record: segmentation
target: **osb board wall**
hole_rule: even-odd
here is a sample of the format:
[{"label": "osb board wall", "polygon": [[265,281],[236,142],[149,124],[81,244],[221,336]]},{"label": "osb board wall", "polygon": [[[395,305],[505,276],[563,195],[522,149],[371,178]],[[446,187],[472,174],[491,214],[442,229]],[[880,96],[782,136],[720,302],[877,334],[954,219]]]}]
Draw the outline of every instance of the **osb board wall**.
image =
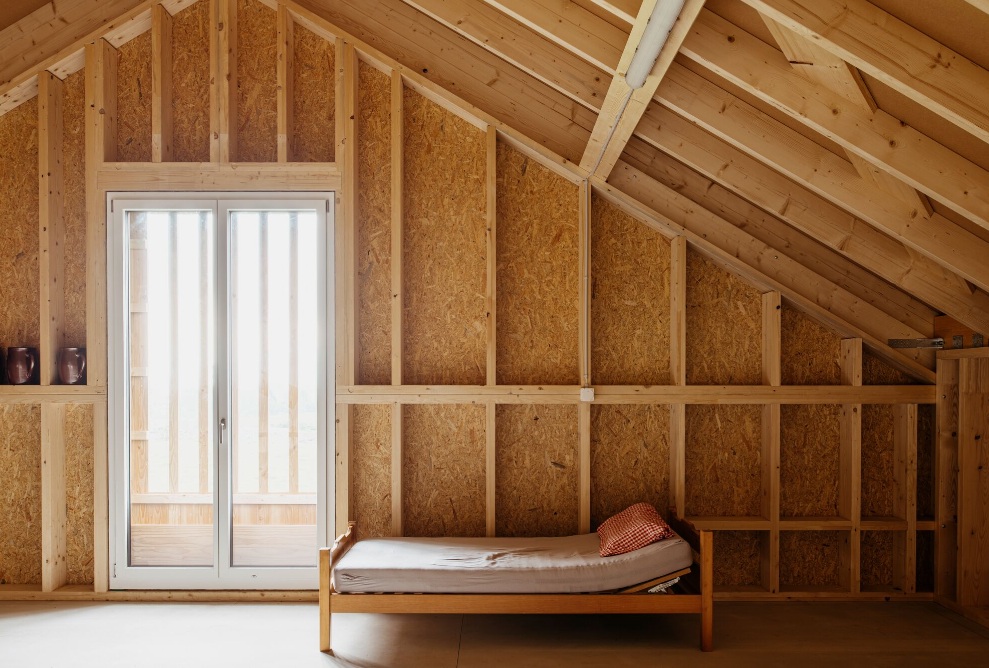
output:
[{"label": "osb board wall", "polygon": [[685,461],[686,491],[686,514],[697,516],[758,516],[762,515],[761,454],[761,407],[749,405],[691,405],[686,407],[686,456]]},{"label": "osb board wall", "polygon": [[404,92],[404,351],[403,381],[407,384],[484,384],[486,379],[486,320],[485,297],[486,271],[486,202],[485,191],[486,146],[485,133],[408,88]]},{"label": "osb board wall", "polygon": [[353,438],[351,442],[351,475],[352,517],[357,523],[357,536],[362,538],[392,535],[391,491],[391,417],[392,409],[390,405],[358,405],[353,407]]},{"label": "osb board wall", "polygon": [[781,410],[780,477],[780,514],[784,517],[834,517],[838,515],[840,467],[840,423],[841,407],[837,405],[782,405]]},{"label": "osb board wall", "polygon": [[650,502],[665,516],[669,501],[669,405],[620,405],[602,404],[591,406],[591,529],[596,530],[597,526],[609,517],[637,502]]},{"label": "osb board wall", "polygon": [[483,536],[485,532],[485,429],[486,407],[482,405],[427,404],[403,406],[403,526],[405,536]]},{"label": "osb board wall", "polygon": [[505,143],[499,143],[497,149],[497,375],[499,384],[579,384],[578,313],[580,269],[579,260],[579,188]]},{"label": "osb board wall", "polygon": [[592,198],[591,248],[591,335],[592,383],[607,385],[657,385],[670,383],[670,297],[669,290],[671,251],[670,242],[660,234],[630,216],[619,208],[595,194]]},{"label": "osb board wall", "polygon": [[125,162],[151,162],[152,127],[152,69],[151,36],[149,31],[120,46],[118,50],[117,83],[117,140],[116,159]]},{"label": "osb board wall", "polygon": [[713,571],[715,587],[737,587],[762,585],[762,573],[761,558],[763,542],[768,538],[768,533],[755,531],[719,531],[714,534],[714,567]]},{"label": "osb board wall", "polygon": [[917,380],[894,368],[865,349],[863,353],[863,367],[862,372],[864,385],[900,385],[919,384]]},{"label": "osb board wall", "polygon": [[390,77],[360,60],[358,64],[357,173],[357,297],[358,323],[357,382],[363,384],[391,384],[391,206]]},{"label": "osb board wall", "polygon": [[171,97],[173,130],[172,145],[172,160],[179,162],[208,162],[210,158],[210,67],[209,58],[204,56],[210,52],[209,1],[201,0],[173,16],[172,31],[172,93]]},{"label": "osb board wall", "polygon": [[930,592],[934,590],[935,572],[935,535],[933,531],[917,531],[916,558],[916,588],[918,592]]},{"label": "osb board wall", "polygon": [[0,488],[0,578],[0,584],[39,584],[41,580],[42,550],[41,515],[41,462],[40,405],[0,405],[0,469],[3,473],[3,484]]},{"label": "osb board wall", "polygon": [[895,508],[894,456],[893,432],[894,428],[894,407],[887,405],[871,405],[867,404],[862,406],[861,480],[861,514],[863,518],[871,517],[902,516],[902,509]]},{"label": "osb board wall", "polygon": [[800,311],[785,303],[782,307],[781,320],[781,373],[783,385],[834,385],[841,384],[841,337]]},{"label": "osb board wall", "polygon": [[936,409],[934,405],[918,405],[917,475],[917,517],[922,519],[933,518],[935,513],[934,474],[934,461],[936,430]]},{"label": "osb board wall", "polygon": [[40,343],[39,284],[39,224],[38,145],[38,98],[33,98],[0,117],[0,144],[3,148],[0,158],[0,228],[4,233],[0,236],[0,339],[0,347],[29,345],[36,346]]},{"label": "osb board wall", "polygon": [[63,285],[64,303],[62,335],[64,345],[84,347],[86,343],[86,208],[85,181],[85,72],[81,70],[66,78],[63,83],[63,140],[62,144],[64,228],[64,278]]},{"label": "osb board wall", "polygon": [[303,162],[333,162],[335,154],[335,45],[319,37],[301,25],[294,25],[294,45],[293,116],[294,130],[291,142],[290,160]]},{"label": "osb board wall", "polygon": [[893,581],[893,567],[894,533],[886,531],[862,531],[861,536],[861,584],[863,588],[890,587]]},{"label": "osb board wall", "polygon": [[275,162],[277,158],[277,33],[276,12],[257,0],[238,0],[237,19],[237,77],[238,81],[237,114],[237,160],[245,162]]},{"label": "osb board wall", "polygon": [[93,582],[94,555],[93,510],[94,506],[93,487],[94,476],[93,465],[93,407],[89,405],[68,405],[65,411],[65,445],[66,449],[65,468],[67,535],[67,584],[89,584]]},{"label": "osb board wall", "polygon": [[840,554],[842,545],[848,542],[848,533],[836,531],[781,531],[780,536],[780,583],[782,587],[839,587],[841,580],[840,570],[841,564]]},{"label": "osb board wall", "polygon": [[701,385],[751,385],[760,384],[762,379],[761,363],[762,300],[759,292],[694,250],[688,248],[686,280],[686,329],[687,383]]},{"label": "osb board wall", "polygon": [[496,410],[496,533],[500,536],[553,536],[572,535],[578,532],[578,411],[576,405],[498,405]]}]

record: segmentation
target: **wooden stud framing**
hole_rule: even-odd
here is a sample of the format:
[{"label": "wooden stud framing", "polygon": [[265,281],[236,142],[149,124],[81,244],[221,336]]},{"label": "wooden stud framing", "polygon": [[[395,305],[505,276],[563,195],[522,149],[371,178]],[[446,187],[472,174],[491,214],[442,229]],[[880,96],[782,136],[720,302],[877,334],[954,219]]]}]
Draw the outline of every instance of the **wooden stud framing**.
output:
[{"label": "wooden stud framing", "polygon": [[211,161],[229,164],[236,159],[237,87],[237,0],[211,0],[211,12],[217,36],[210,44],[216,43],[215,57],[211,58],[211,78],[218,83],[211,90],[216,99],[211,105],[211,125],[213,138],[211,142]]},{"label": "wooden stud framing", "polygon": [[391,347],[392,385],[402,385],[404,358],[403,352],[404,268],[404,237],[403,233],[404,227],[404,84],[400,73],[393,71],[391,78],[391,237],[392,297],[391,310],[392,342]]},{"label": "wooden stud framing", "polygon": [[580,269],[579,303],[578,312],[579,331],[578,335],[579,363],[579,374],[581,385],[590,388],[591,380],[591,273],[591,199],[592,191],[589,183],[585,181],[579,185],[578,258]]},{"label": "wooden stud framing", "polygon": [[916,404],[902,404],[894,406],[894,474],[896,507],[906,520],[906,531],[897,533],[894,543],[894,584],[907,593],[916,593],[917,497],[917,425],[918,413]]},{"label": "wooden stud framing", "polygon": [[62,81],[47,72],[39,75],[38,111],[39,115],[39,231],[40,309],[40,377],[42,385],[58,384],[57,353],[61,344],[64,313],[64,221],[62,150],[63,119],[62,106]]},{"label": "wooden stud framing", "polygon": [[156,163],[165,162],[172,160],[173,120],[171,99],[172,97],[172,16],[162,5],[155,5],[152,10],[152,161]]},{"label": "wooden stud framing", "polygon": [[960,359],[958,363],[958,522],[959,526],[957,602],[962,606],[983,607],[989,606],[989,561],[986,556],[989,551],[989,460],[989,452],[985,440],[989,435],[989,357],[985,349],[980,349],[981,356]]},{"label": "wooden stud framing", "polygon": [[109,500],[107,474],[108,411],[106,403],[98,402],[93,404],[94,485],[94,593],[103,593],[109,591],[109,560],[110,556],[109,539]]},{"label": "wooden stud framing", "polygon": [[957,601],[957,560],[958,538],[957,508],[958,480],[958,421],[959,399],[958,386],[959,360],[942,358],[939,354],[937,365],[937,434],[935,464],[936,506],[935,561],[936,571],[935,594],[938,600]]},{"label": "wooden stud framing", "polygon": [[[851,593],[860,592],[861,528],[861,438],[862,404],[843,403],[841,417],[840,445],[839,514],[851,522],[851,535],[847,545],[842,545],[842,561],[848,563],[850,571],[849,585]],[[846,339],[842,341],[841,376],[843,384],[857,387],[862,385],[862,341],[858,339]]]},{"label": "wooden stud framing", "polygon": [[[687,238],[681,235],[673,238],[671,244],[671,272],[670,289],[671,311],[670,355],[671,385],[678,388],[686,387],[686,286]],[[677,509],[678,516],[683,517],[685,510],[685,460],[686,438],[686,406],[682,403],[673,403],[670,407],[670,504]]]},{"label": "wooden stud framing", "polygon": [[[761,460],[762,464],[763,514],[770,522],[769,540],[763,542],[762,568],[763,572],[763,584],[772,593],[779,592],[780,493],[781,404],[766,404],[762,410],[762,447]],[[763,384],[773,386],[781,386],[781,315],[782,305],[780,292],[770,292],[762,294],[762,362]]]},{"label": "wooden stud framing", "polygon": [[42,591],[51,592],[64,585],[67,579],[67,530],[65,460],[65,404],[41,404],[42,506]]},{"label": "wooden stud framing", "polygon": [[591,403],[581,402],[578,408],[578,434],[579,440],[578,457],[579,461],[578,468],[579,472],[578,491],[578,534],[590,533],[590,514],[591,510],[590,487],[590,469],[591,457],[590,448],[591,440],[590,436],[591,430]]},{"label": "wooden stud framing", "polygon": [[486,340],[486,383],[490,386],[497,385],[497,202],[497,149],[498,137],[496,127],[488,125],[486,140],[486,215],[487,219],[486,252],[486,275],[485,294],[487,317]]},{"label": "wooden stud framing", "polygon": [[391,494],[392,532],[393,536],[400,537],[404,535],[403,511],[403,487],[402,483],[403,469],[403,406],[398,403],[392,404],[391,427]]},{"label": "wooden stud framing", "polygon": [[294,102],[294,21],[286,6],[279,4],[277,11],[277,157],[279,163],[289,162],[291,158],[291,148],[294,132],[293,114]]},{"label": "wooden stud framing", "polygon": [[496,514],[497,510],[496,501],[496,489],[497,477],[496,466],[496,440],[497,436],[496,427],[497,404],[493,401],[489,401],[486,405],[485,456],[485,516],[486,536],[492,537],[496,535]]}]

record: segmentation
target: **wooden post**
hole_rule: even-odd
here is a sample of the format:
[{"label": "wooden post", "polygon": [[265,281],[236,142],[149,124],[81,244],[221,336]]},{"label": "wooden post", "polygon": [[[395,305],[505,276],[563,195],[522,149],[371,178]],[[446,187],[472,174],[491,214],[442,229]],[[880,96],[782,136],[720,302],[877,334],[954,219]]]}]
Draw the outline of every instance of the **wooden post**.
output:
[{"label": "wooden post", "polygon": [[294,78],[294,21],[286,5],[279,4],[277,11],[277,161],[283,163],[291,161],[291,144],[293,136]]},{"label": "wooden post", "polygon": [[65,457],[65,404],[41,403],[42,508],[42,592],[52,592],[67,583],[67,565]]},{"label": "wooden post", "polygon": [[[686,284],[687,240],[683,235],[673,238],[671,245],[671,270],[670,293],[671,304],[670,365],[672,386],[686,386]],[[670,503],[676,510],[679,517],[685,517],[685,439],[686,405],[681,403],[670,405]]]},{"label": "wooden post", "polygon": [[[839,511],[842,517],[850,520],[852,524],[850,539],[846,545],[842,543],[842,562],[848,564],[849,591],[856,594],[860,591],[861,569],[860,557],[861,549],[861,430],[862,404],[842,404],[840,446]],[[862,339],[844,339],[842,343],[841,377],[843,385],[862,386]]]},{"label": "wooden post", "polygon": [[936,506],[935,559],[936,572],[935,593],[937,599],[952,602],[957,601],[957,559],[958,537],[957,507],[958,481],[958,418],[959,400],[958,387],[959,359],[943,359],[939,357],[937,361],[937,402],[936,407],[937,431],[935,464]]},{"label": "wooden post", "polygon": [[584,180],[579,183],[579,212],[578,231],[579,243],[578,260],[580,268],[579,303],[578,313],[579,323],[579,365],[580,383],[582,387],[591,387],[591,292],[590,288],[591,256],[591,204],[592,190],[588,181]]},{"label": "wooden post", "polygon": [[392,385],[401,385],[403,381],[403,314],[404,302],[403,279],[403,227],[404,209],[403,205],[404,165],[404,120],[403,105],[404,87],[401,74],[397,70],[392,72],[391,81],[391,265],[392,269],[391,344]]},{"label": "wooden post", "polygon": [[[763,585],[772,593],[777,593],[779,589],[780,491],[780,458],[781,404],[766,404],[762,410],[762,510],[764,517],[770,520],[769,541],[763,543],[762,565]],[[781,296],[779,292],[769,292],[762,295],[762,384],[777,387],[781,385]]]},{"label": "wooden post", "polygon": [[496,462],[496,427],[497,405],[493,400],[486,403],[485,462],[485,498],[486,536],[491,537],[496,536],[496,485],[497,481]]},{"label": "wooden post", "polygon": [[916,593],[916,511],[917,487],[917,404],[899,404],[894,407],[894,460],[895,502],[897,513],[905,519],[907,524],[906,532],[897,532],[894,544],[894,560],[893,567],[894,585],[907,593]]},{"label": "wooden post", "polygon": [[236,141],[237,107],[237,0],[212,0],[211,8],[212,24],[215,28],[217,37],[215,54],[211,59],[211,79],[218,83],[210,90],[215,99],[211,107],[211,161],[215,162],[228,163],[236,160],[237,152]]},{"label": "wooden post", "polygon": [[161,5],[154,5],[152,9],[152,142],[152,162],[158,163],[172,160],[173,125],[172,102],[172,15]]},{"label": "wooden post", "polygon": [[39,209],[40,331],[40,381],[42,385],[58,384],[57,363],[58,348],[62,345],[62,330],[64,319],[64,215],[62,149],[63,120],[61,80],[46,71],[38,75],[39,152]]},{"label": "wooden post", "polygon": [[959,400],[958,413],[958,521],[959,525],[958,602],[961,606],[989,607],[989,542],[989,356],[960,359],[958,379]]},{"label": "wooden post", "polygon": [[391,424],[392,428],[391,479],[392,525],[392,534],[397,537],[404,536],[403,507],[403,488],[402,484],[403,466],[403,453],[402,449],[403,437],[403,406],[395,402],[392,406],[392,415]]},{"label": "wooden post", "polygon": [[713,645],[713,548],[713,533],[709,531],[699,531],[700,553],[701,625],[701,651],[713,651]]},{"label": "wooden post", "polygon": [[331,652],[331,552],[330,547],[324,547],[319,550],[319,624],[320,652]]},{"label": "wooden post", "polygon": [[578,415],[579,423],[578,427],[579,445],[578,453],[579,461],[579,482],[578,497],[579,501],[578,514],[578,533],[590,533],[590,461],[591,403],[581,402],[578,406]]},{"label": "wooden post", "polygon": [[491,386],[497,385],[497,213],[497,133],[496,127],[488,125],[486,137],[486,220],[487,224],[486,245],[486,307],[487,317],[486,340],[486,385]]},{"label": "wooden post", "polygon": [[106,403],[100,401],[93,404],[94,482],[94,593],[106,593],[109,589],[109,561],[110,557],[109,542],[109,513],[107,479],[108,408]]}]

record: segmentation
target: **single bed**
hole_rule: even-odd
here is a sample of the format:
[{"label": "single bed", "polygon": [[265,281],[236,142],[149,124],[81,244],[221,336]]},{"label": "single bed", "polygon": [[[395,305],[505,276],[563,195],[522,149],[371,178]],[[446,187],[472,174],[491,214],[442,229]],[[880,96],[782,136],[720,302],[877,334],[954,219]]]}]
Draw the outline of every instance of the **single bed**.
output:
[{"label": "single bed", "polygon": [[[670,524],[677,535],[623,555],[600,557],[596,534],[551,538],[385,538],[354,541],[355,523],[333,545],[320,551],[320,650],[331,652],[331,613],[564,614],[635,614],[696,613],[701,615],[701,650],[710,651],[713,645],[712,533],[696,531],[689,522],[674,519]],[[679,578],[680,582],[661,593],[649,593],[650,589],[662,588]]]}]

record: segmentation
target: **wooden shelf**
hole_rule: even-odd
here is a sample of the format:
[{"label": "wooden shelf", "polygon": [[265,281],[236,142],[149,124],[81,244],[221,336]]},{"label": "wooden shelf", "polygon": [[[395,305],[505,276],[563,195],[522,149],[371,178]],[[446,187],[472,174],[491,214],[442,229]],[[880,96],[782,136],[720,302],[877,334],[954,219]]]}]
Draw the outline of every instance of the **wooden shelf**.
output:
[{"label": "wooden shelf", "polygon": [[860,527],[864,531],[906,531],[908,528],[908,523],[906,519],[891,517],[870,517],[862,519]]},{"label": "wooden shelf", "polygon": [[106,401],[106,387],[54,385],[50,386],[32,385],[23,385],[19,386],[1,385],[0,390],[0,404],[72,403],[94,403]]},{"label": "wooden shelf", "polygon": [[780,519],[780,529],[784,531],[793,530],[799,531],[850,530],[854,527],[852,520],[838,517],[788,517]]},{"label": "wooden shelf", "polygon": [[686,518],[700,530],[723,531],[769,531],[772,527],[772,522],[768,519],[760,517],[728,517],[697,516]]}]

